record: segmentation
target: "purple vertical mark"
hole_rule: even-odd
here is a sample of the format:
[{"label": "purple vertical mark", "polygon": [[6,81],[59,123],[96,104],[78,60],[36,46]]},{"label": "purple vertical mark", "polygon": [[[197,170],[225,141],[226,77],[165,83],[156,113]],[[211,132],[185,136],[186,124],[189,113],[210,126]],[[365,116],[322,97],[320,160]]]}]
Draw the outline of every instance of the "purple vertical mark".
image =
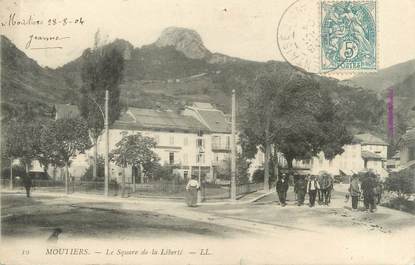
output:
[{"label": "purple vertical mark", "polygon": [[394,135],[394,90],[393,88],[389,88],[388,92],[387,101],[387,106],[388,124],[388,133],[390,137],[393,137]]}]

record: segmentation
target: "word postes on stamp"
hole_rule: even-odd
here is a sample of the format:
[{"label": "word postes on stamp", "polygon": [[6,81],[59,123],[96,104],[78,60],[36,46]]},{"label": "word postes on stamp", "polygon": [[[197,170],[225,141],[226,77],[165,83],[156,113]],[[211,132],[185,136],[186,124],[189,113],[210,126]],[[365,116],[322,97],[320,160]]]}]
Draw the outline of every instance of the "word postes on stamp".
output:
[{"label": "word postes on stamp", "polygon": [[321,1],[321,41],[320,45],[321,49],[321,72],[332,71],[336,69],[342,70],[361,71],[373,71],[377,69],[376,16],[376,1]]}]

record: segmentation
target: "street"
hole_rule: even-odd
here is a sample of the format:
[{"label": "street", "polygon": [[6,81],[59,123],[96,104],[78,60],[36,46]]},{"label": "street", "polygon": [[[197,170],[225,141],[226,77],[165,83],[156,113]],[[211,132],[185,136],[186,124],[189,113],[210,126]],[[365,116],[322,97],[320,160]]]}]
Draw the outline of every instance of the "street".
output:
[{"label": "street", "polygon": [[[59,237],[59,243],[83,240],[94,241],[102,239],[118,242],[137,240],[179,239],[188,240],[197,245],[203,242],[223,242],[223,244],[237,241],[241,248],[231,255],[242,255],[248,261],[254,256],[250,255],[255,252],[255,261],[261,251],[265,251],[261,257],[277,252],[282,260],[302,262],[301,258],[296,255],[299,249],[306,254],[321,251],[322,246],[327,253],[324,258],[316,261],[348,260],[352,257],[364,263],[379,261],[388,261],[394,264],[413,258],[414,249],[415,223],[413,215],[381,207],[375,213],[351,212],[349,207],[344,204],[343,192],[334,192],[331,206],[317,206],[313,208],[306,206],[297,207],[294,203],[290,192],[288,205],[283,208],[277,204],[275,192],[254,203],[207,203],[194,208],[185,207],[184,202],[163,200],[107,198],[96,196],[77,194],[66,196],[44,193],[40,194],[34,193],[32,198],[26,199],[22,193],[2,193],[2,236],[4,241],[17,242],[21,238],[36,240],[44,243],[55,228],[61,228],[63,232]],[[266,249],[259,247],[265,244],[271,247]],[[215,253],[220,253],[221,249],[214,249]],[[394,256],[398,252],[405,256]],[[303,260],[308,255],[302,255]],[[368,245],[374,248],[363,247]]]}]

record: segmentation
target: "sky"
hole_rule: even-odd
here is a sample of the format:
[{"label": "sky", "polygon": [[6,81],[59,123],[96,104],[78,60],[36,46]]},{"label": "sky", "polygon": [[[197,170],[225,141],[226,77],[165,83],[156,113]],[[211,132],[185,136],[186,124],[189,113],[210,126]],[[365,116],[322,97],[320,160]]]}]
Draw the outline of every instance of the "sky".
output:
[{"label": "sky", "polygon": [[[277,46],[276,38],[278,22],[285,10],[295,1],[293,0],[144,0],[136,1],[130,0],[27,0],[23,1],[1,0],[0,23],[6,24],[0,27],[1,33],[7,36],[19,48],[41,65],[56,68],[80,56],[83,50],[93,45],[94,33],[99,29],[103,34],[108,36],[108,41],[118,38],[125,39],[137,47],[155,42],[162,30],[170,25],[194,29],[200,34],[205,45],[210,51],[256,61],[283,60]],[[415,28],[413,24],[415,13],[415,0],[378,0],[378,53],[379,68],[383,68],[415,58]],[[15,21],[32,19],[43,21],[43,25],[8,26],[9,16],[15,13]],[[82,18],[83,24],[48,25],[48,20],[55,18],[59,22],[66,18],[70,22]],[[62,47],[50,49],[31,49],[43,47]],[[30,38],[32,40],[27,48]]]}]

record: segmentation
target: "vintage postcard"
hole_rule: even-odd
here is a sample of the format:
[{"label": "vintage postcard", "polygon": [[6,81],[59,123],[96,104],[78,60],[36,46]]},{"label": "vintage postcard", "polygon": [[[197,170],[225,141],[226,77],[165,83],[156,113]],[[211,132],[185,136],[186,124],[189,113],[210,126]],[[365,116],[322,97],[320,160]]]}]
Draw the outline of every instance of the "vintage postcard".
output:
[{"label": "vintage postcard", "polygon": [[132,0],[0,0],[1,98],[1,156],[0,171],[1,205],[0,264],[11,265],[40,264],[202,264],[217,265],[240,264],[415,264],[415,1],[411,0]]}]

